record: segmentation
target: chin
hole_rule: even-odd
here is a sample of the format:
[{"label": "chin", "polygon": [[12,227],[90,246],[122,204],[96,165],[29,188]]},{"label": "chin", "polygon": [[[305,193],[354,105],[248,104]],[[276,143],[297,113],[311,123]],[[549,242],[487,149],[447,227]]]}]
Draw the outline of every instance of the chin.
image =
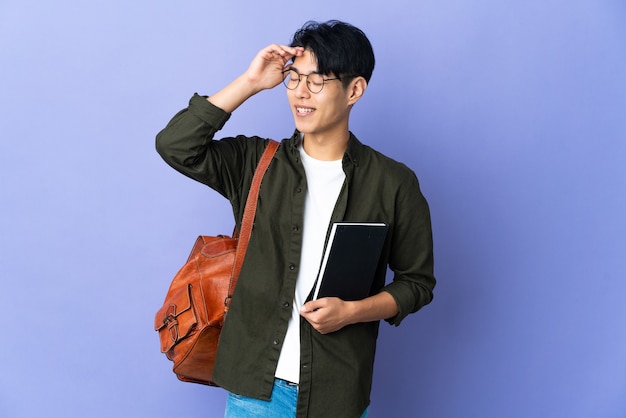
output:
[{"label": "chin", "polygon": [[308,125],[300,122],[296,117],[295,123],[295,127],[301,134],[311,133],[311,131],[310,127],[306,126]]}]

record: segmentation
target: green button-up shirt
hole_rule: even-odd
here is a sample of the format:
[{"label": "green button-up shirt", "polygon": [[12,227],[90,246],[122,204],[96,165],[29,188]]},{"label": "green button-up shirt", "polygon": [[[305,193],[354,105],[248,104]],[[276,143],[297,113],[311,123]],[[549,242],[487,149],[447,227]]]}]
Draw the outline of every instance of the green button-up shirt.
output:
[{"label": "green button-up shirt", "polygon": [[[253,232],[228,315],[221,334],[213,380],[226,390],[250,397],[269,400],[280,351],[290,317],[302,247],[302,228],[307,180],[298,149],[301,135],[297,132],[290,138],[284,139],[262,182]],[[397,326],[408,315],[431,301],[434,285],[432,239],[429,210],[415,175],[410,169],[362,144],[352,133],[342,163],[346,178],[330,221],[383,222],[390,226],[371,291],[372,295],[384,290],[394,297],[400,313],[387,321]],[[167,163],[180,172],[214,189],[230,200],[238,227],[256,166],[267,143],[267,139],[242,136],[212,140],[231,115],[194,94],[187,108],[179,112],[157,136],[157,150]],[[347,326],[333,333],[322,335],[301,318],[301,353],[300,378],[297,417],[359,417],[369,403],[379,321]],[[394,272],[393,281],[385,286],[387,266]]]}]

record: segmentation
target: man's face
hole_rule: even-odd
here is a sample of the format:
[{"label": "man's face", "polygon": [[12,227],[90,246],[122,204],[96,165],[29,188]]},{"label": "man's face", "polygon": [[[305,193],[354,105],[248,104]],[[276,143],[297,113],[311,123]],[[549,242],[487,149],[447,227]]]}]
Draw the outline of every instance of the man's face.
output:
[{"label": "man's face", "polygon": [[[348,100],[348,90],[344,89],[340,80],[325,81],[322,90],[315,94],[307,88],[307,76],[301,76],[317,71],[317,62],[315,56],[306,49],[301,57],[296,57],[291,67],[301,74],[300,82],[294,90],[287,90],[287,95],[294,117],[296,129],[306,135],[317,136],[321,139],[328,138],[339,135],[343,138],[348,130],[348,118],[351,105]],[[336,76],[331,74],[323,78],[335,78]]]}]

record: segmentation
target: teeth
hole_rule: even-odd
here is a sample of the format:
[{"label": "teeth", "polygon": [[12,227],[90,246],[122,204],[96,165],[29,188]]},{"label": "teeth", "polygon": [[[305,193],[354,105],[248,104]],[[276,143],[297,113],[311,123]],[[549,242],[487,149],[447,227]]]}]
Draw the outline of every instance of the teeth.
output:
[{"label": "teeth", "polygon": [[298,112],[299,113],[310,113],[314,110],[313,109],[307,108],[296,107],[296,109]]}]

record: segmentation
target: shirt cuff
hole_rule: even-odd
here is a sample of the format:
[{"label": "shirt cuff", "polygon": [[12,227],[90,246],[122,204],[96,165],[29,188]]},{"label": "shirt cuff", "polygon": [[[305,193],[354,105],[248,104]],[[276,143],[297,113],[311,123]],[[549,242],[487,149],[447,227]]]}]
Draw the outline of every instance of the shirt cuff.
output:
[{"label": "shirt cuff", "polygon": [[230,114],[206,100],[208,96],[201,96],[194,92],[194,96],[190,99],[189,104],[188,111],[206,123],[212,126],[217,130],[220,130],[228,120],[230,118]]},{"label": "shirt cuff", "polygon": [[414,312],[415,299],[408,289],[400,283],[392,282],[382,289],[392,295],[397,305],[398,313],[393,317],[384,320],[390,324],[390,325],[399,326],[403,319],[412,312]]}]

